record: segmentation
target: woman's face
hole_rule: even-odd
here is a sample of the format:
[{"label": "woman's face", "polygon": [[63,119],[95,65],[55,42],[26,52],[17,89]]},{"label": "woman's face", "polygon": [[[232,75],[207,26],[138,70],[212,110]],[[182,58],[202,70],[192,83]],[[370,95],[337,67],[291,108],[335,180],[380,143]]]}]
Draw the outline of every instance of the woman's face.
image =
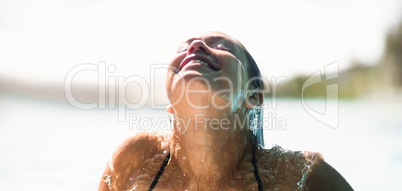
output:
[{"label": "woman's face", "polygon": [[[167,82],[166,86],[169,99],[173,106],[184,101],[197,109],[204,109],[211,106],[225,108],[229,108],[240,104],[247,79],[244,50],[237,41],[224,34],[216,32],[206,32],[197,37],[191,38],[182,43],[175,56],[170,64],[170,68],[167,75]],[[211,103],[208,107],[205,103]]]}]

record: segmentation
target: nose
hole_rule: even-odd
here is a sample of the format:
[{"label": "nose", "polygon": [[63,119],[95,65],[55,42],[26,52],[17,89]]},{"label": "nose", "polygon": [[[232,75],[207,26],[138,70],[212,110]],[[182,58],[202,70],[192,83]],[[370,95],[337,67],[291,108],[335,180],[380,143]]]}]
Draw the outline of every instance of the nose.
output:
[{"label": "nose", "polygon": [[187,54],[191,54],[195,52],[201,51],[207,54],[209,54],[209,49],[205,43],[203,41],[199,40],[196,40],[192,41],[188,48],[187,53]]}]

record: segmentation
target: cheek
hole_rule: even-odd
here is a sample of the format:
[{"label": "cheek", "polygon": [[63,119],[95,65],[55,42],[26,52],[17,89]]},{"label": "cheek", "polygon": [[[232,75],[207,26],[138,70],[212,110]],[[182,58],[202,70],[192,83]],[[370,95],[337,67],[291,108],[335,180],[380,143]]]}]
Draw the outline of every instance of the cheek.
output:
[{"label": "cheek", "polygon": [[180,80],[178,76],[177,77],[178,68],[185,55],[179,55],[173,58],[168,66],[167,70],[166,85],[166,90],[169,96],[172,94],[175,87]]},{"label": "cheek", "polygon": [[235,90],[240,88],[240,89],[244,86],[245,76],[245,71],[243,65],[239,60],[234,57],[230,56],[232,57],[228,57],[220,58],[219,60],[223,65],[220,77],[226,79],[224,80],[219,80],[216,85],[219,85],[219,88],[231,88],[231,87]]},{"label": "cheek", "polygon": [[241,105],[244,95],[243,96],[246,78],[245,71],[242,63],[237,59],[233,57],[224,57],[219,60],[223,65],[222,69],[220,72],[219,76],[218,76],[220,80],[215,81],[213,85],[213,89],[220,92],[219,97],[225,100],[230,102],[231,113],[237,110],[241,107]]},{"label": "cheek", "polygon": [[182,62],[186,55],[187,54],[181,53],[179,54],[178,54],[170,61],[169,65],[169,69],[174,70],[172,71],[176,70],[178,72],[179,67],[181,62]]}]

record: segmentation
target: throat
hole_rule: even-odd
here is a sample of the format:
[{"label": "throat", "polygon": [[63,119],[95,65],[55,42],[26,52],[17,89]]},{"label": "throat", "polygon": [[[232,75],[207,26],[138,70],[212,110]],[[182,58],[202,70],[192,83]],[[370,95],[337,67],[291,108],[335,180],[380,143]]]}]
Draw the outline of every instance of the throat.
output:
[{"label": "throat", "polygon": [[210,183],[221,180],[223,181],[231,178],[233,171],[237,165],[237,160],[232,157],[226,153],[210,149],[195,149],[192,151],[187,153],[187,160],[182,162],[186,163],[189,167],[190,172],[189,173],[193,175],[196,180],[202,182],[204,181]]},{"label": "throat", "polygon": [[243,159],[246,154],[251,155],[251,146],[249,150],[246,136],[242,139],[232,136],[228,139],[212,136],[212,137],[207,134],[201,134],[197,136],[191,136],[188,134],[185,136],[181,136],[176,145],[172,153],[177,160],[179,167],[183,173],[188,174],[195,182],[202,182],[212,186],[217,185],[231,179],[239,164]]},{"label": "throat", "polygon": [[[180,170],[190,178],[198,182],[203,182],[209,185],[219,184],[231,179],[239,164],[243,159],[246,154],[251,155],[252,145],[251,135],[247,128],[240,128],[234,123],[228,124],[223,128],[212,128],[209,123],[212,120],[233,122],[232,116],[222,115],[226,112],[215,112],[192,113],[177,111],[175,121],[175,129],[173,133],[171,145],[171,152],[172,156],[178,163]],[[181,115],[181,118],[176,117]]]}]

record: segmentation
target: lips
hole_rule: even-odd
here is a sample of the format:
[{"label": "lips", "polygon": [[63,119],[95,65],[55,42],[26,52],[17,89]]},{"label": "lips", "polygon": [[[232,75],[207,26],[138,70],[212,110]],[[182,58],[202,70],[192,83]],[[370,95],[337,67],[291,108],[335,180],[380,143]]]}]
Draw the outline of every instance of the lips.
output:
[{"label": "lips", "polygon": [[179,70],[180,70],[185,66],[190,63],[195,62],[199,63],[208,67],[213,70],[217,71],[220,70],[220,66],[215,62],[214,62],[208,57],[204,55],[200,54],[190,54],[189,56],[185,57],[183,61],[181,62],[179,66]]}]

